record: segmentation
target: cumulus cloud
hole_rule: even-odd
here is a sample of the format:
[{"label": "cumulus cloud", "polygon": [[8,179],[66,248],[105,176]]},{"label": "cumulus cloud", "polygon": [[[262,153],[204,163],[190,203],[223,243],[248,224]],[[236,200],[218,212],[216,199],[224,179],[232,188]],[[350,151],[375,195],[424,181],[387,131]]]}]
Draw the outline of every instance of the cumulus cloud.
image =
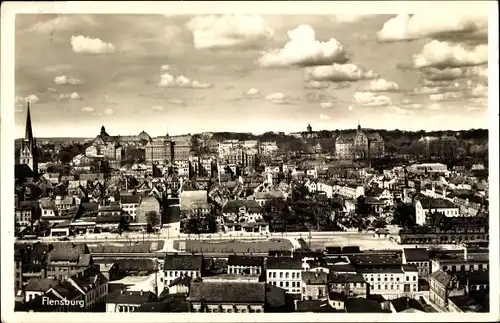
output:
[{"label": "cumulus cloud", "polygon": [[93,112],[94,110],[94,108],[92,107],[83,107],[81,110],[85,112]]},{"label": "cumulus cloud", "polygon": [[302,66],[325,65],[335,63],[346,63],[348,60],[343,47],[336,39],[332,38],[325,42],[316,40],[315,36],[315,32],[313,28],[307,25],[300,25],[295,29],[288,32],[290,40],[282,49],[274,49],[263,52],[258,61],[259,65],[263,67],[284,67],[294,65]]},{"label": "cumulus cloud", "polygon": [[306,68],[305,73],[305,80],[327,81],[338,82],[343,82],[365,80],[374,79],[378,77],[378,76],[374,71],[370,70],[365,70],[361,68],[356,65],[348,63],[350,64],[338,64],[326,65],[310,67]]},{"label": "cumulus cloud", "polygon": [[72,48],[75,53],[100,54],[108,54],[116,52],[116,48],[113,44],[104,42],[98,38],[92,38],[80,35],[76,36],[71,36],[71,42]]},{"label": "cumulus cloud", "polygon": [[60,76],[56,76],[54,80],[54,83],[60,85],[66,84],[75,85],[81,84],[84,83],[80,80],[71,76],[67,76],[64,75]]},{"label": "cumulus cloud", "polygon": [[424,14],[416,14],[411,16],[407,14],[400,14],[386,22],[377,34],[378,41],[396,41],[409,40],[436,35],[448,33],[472,33],[480,31],[485,31],[487,28],[488,16],[486,12],[479,14],[471,12],[455,13],[427,12]]},{"label": "cumulus cloud", "polygon": [[74,93],[63,94],[61,93],[58,98],[60,99],[58,100],[80,100],[83,98],[76,92],[72,92]]},{"label": "cumulus cloud", "polygon": [[331,117],[325,114],[320,114],[319,116],[319,120],[330,120],[331,118]]},{"label": "cumulus cloud", "polygon": [[275,92],[277,93],[272,93],[265,96],[265,100],[267,100],[276,104],[292,104],[292,98],[280,92]]},{"label": "cumulus cloud", "polygon": [[385,106],[392,105],[392,101],[389,97],[381,95],[377,95],[373,93],[369,92],[356,92],[353,97],[353,103],[354,103],[361,106],[370,107]]},{"label": "cumulus cloud", "polygon": [[331,102],[327,101],[325,102],[320,102],[320,107],[326,109],[330,109],[334,107],[335,106],[334,102]]},{"label": "cumulus cloud", "polygon": [[255,99],[262,98],[263,96],[259,90],[255,88],[251,88],[242,94],[243,98],[250,99]]},{"label": "cumulus cloud", "polygon": [[330,85],[330,83],[328,82],[310,81],[304,85],[305,90],[306,89],[321,89],[328,88]]},{"label": "cumulus cloud", "polygon": [[204,89],[212,87],[212,84],[208,83],[204,83],[197,81],[193,81],[182,75],[175,77],[170,74],[166,73],[162,75],[161,74],[161,78],[157,85],[160,87],[181,88]]},{"label": "cumulus cloud", "polygon": [[197,16],[192,18],[186,25],[193,35],[193,39],[195,48],[200,49],[230,47],[241,45],[247,45],[271,38],[273,35],[273,30],[266,26],[264,19],[258,15],[224,15],[220,16],[212,15],[206,16]]},{"label": "cumulus cloud", "polygon": [[305,97],[308,102],[326,102],[333,101],[337,99],[337,95],[331,94],[325,91],[317,91],[315,92],[311,92],[307,93]]},{"label": "cumulus cloud", "polygon": [[164,110],[164,107],[160,106],[152,106],[151,109],[156,111],[160,111]]},{"label": "cumulus cloud", "polygon": [[26,103],[31,102],[29,103],[34,104],[40,101],[40,99],[35,95],[33,94],[26,97],[17,96],[16,98],[16,102],[19,103]]},{"label": "cumulus cloud", "polygon": [[458,92],[445,92],[447,93],[431,94],[428,98],[432,101],[454,101],[459,100],[463,98],[463,94]]},{"label": "cumulus cloud", "polygon": [[467,48],[459,44],[452,44],[448,42],[442,42],[437,40],[433,40],[425,45],[420,53],[413,56],[413,63],[416,68],[431,67],[436,67],[441,68],[452,67],[471,66],[485,64],[488,62],[488,46],[483,44],[470,49]]},{"label": "cumulus cloud", "polygon": [[114,115],[114,110],[110,108],[106,108],[104,111],[104,115],[109,116]]},{"label": "cumulus cloud", "polygon": [[170,65],[166,64],[164,66],[163,64],[160,68],[161,71],[170,71],[171,68]]},{"label": "cumulus cloud", "polygon": [[384,79],[380,78],[380,79],[371,80],[368,84],[363,90],[369,92],[398,92],[400,89],[398,85],[394,82],[388,81]]}]

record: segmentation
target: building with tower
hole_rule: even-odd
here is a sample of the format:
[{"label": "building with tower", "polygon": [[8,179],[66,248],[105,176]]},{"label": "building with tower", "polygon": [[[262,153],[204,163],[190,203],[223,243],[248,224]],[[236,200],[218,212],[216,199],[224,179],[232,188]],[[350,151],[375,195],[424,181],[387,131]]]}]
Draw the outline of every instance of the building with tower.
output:
[{"label": "building with tower", "polygon": [[385,142],[378,132],[363,130],[359,124],[356,132],[341,133],[336,139],[335,148],[337,157],[341,159],[354,159],[377,158],[383,157],[385,152]]},{"label": "building with tower", "polygon": [[36,175],[38,172],[38,159],[36,141],[33,135],[30,112],[30,103],[28,100],[27,112],[26,127],[24,139],[23,139],[20,151],[19,164],[23,165],[27,165],[32,171]]},{"label": "building with tower", "polygon": [[173,162],[174,152],[174,143],[168,134],[165,136],[157,137],[153,139],[144,147],[145,151],[145,161],[157,164],[170,164]]}]

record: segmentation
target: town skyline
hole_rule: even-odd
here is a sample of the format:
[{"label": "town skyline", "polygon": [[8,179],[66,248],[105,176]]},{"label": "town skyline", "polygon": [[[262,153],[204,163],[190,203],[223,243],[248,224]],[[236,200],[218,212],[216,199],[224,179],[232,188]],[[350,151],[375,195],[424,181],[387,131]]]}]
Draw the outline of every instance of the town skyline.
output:
[{"label": "town skyline", "polygon": [[[453,12],[444,24],[439,17],[423,21],[421,15],[223,15],[137,15],[25,14],[16,16],[16,103],[15,114],[16,138],[23,135],[27,100],[31,100],[34,131],[37,137],[65,137],[69,131],[80,137],[93,136],[104,123],[113,133],[137,133],[144,130],[153,135],[224,131],[262,133],[268,131],[288,132],[301,131],[310,123],[314,129],[354,129],[360,120],[362,127],[408,130],[459,130],[488,127],[488,70],[487,13]],[[129,25],[126,31],[117,28],[125,23]]]}]

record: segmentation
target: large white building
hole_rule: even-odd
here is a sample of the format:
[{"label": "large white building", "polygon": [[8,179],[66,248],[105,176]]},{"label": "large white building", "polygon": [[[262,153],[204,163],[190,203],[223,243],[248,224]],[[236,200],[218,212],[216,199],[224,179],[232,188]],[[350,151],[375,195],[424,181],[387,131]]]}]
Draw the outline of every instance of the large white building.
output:
[{"label": "large white building", "polygon": [[420,199],[415,203],[416,225],[422,225],[426,223],[426,218],[429,213],[437,212],[442,213],[447,217],[460,217],[459,208],[455,204],[447,200],[441,199],[436,199],[428,197],[424,197]]},{"label": "large white building", "polygon": [[404,296],[410,296],[413,294],[418,292],[418,270],[416,266],[412,265],[404,265],[400,266],[393,266],[366,268],[358,268],[358,272],[362,274],[366,282],[369,286],[370,294],[379,294],[383,296],[387,299],[392,299]]},{"label": "large white building", "polygon": [[301,287],[302,279],[301,275],[302,271],[302,259],[295,257],[268,257],[267,262],[266,283],[285,289],[289,294],[302,294],[302,285]]}]

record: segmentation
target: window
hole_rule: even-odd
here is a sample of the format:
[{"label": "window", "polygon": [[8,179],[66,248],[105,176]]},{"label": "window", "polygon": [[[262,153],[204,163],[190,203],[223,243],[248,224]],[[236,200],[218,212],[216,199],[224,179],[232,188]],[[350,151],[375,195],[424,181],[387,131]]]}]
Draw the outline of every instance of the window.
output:
[{"label": "window", "polygon": [[291,286],[294,287],[295,287],[295,282],[291,282]]},{"label": "window", "polygon": [[289,282],[287,282],[289,281],[285,282],[285,286],[288,287],[289,287]]},{"label": "window", "polygon": [[289,272],[286,272],[285,275],[286,278],[289,278]]},{"label": "window", "polygon": [[387,283],[388,279],[387,276],[386,278],[385,276],[384,281],[386,281]]},{"label": "window", "polygon": [[416,276],[413,276],[413,281],[416,281]]},{"label": "window", "polygon": [[283,272],[280,272],[280,273],[279,277],[282,278],[283,278]]},{"label": "window", "polygon": [[381,279],[380,276],[379,278],[378,276],[377,281],[379,281],[380,283]]},{"label": "window", "polygon": [[409,276],[406,276],[406,281],[409,281]]},{"label": "window", "polygon": [[295,278],[295,274],[293,271],[291,274],[291,278]]},{"label": "window", "polygon": [[278,277],[276,276],[276,272],[273,272],[273,278],[274,278]]},{"label": "window", "polygon": [[281,287],[283,287],[283,283],[281,280],[279,283],[280,288]]}]

